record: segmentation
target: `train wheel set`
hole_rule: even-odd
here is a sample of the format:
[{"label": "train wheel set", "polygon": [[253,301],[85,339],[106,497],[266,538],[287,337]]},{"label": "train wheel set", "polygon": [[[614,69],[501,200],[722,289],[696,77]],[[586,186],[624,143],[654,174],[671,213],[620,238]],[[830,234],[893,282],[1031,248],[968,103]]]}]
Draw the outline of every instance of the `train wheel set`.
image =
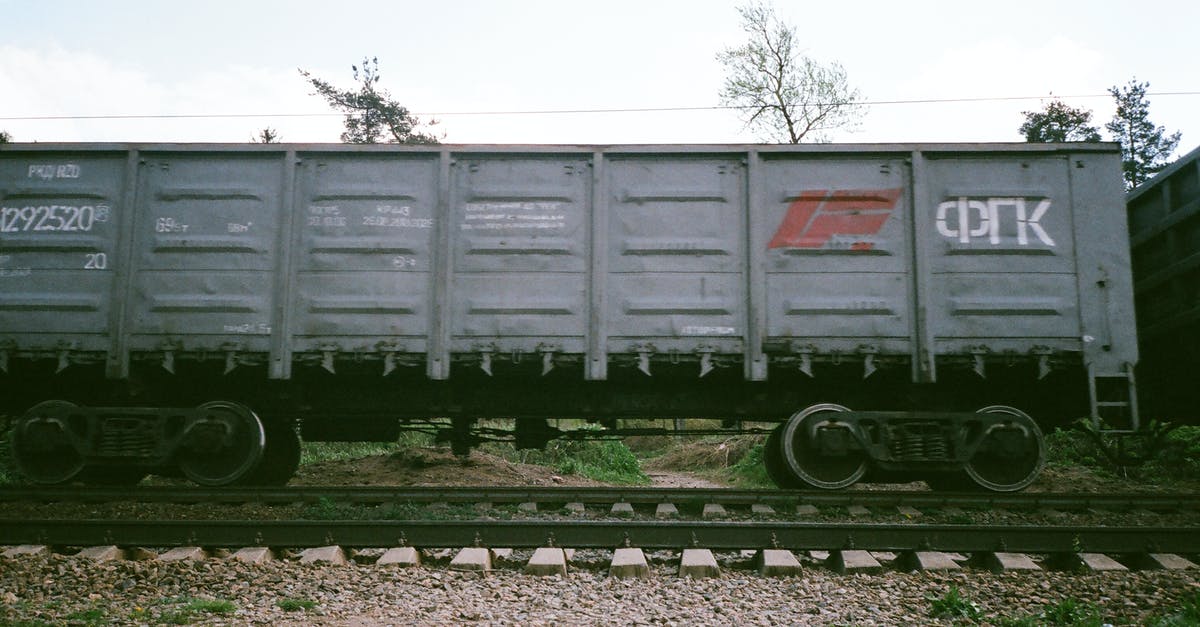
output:
[{"label": "train wheel set", "polygon": [[66,401],[56,400],[39,403],[15,421],[12,433],[13,460],[18,470],[32,483],[51,485],[77,480],[96,485],[134,485],[151,472],[182,476],[201,486],[250,485],[285,485],[299,466],[300,440],[294,425],[277,420],[264,420],[243,404],[225,401],[210,401],[190,410],[152,410],[145,408],[89,408]]},{"label": "train wheel set", "polygon": [[[263,419],[244,404],[213,400],[190,410],[105,407],[89,408],[65,401],[45,401],[35,406],[14,422],[12,448],[17,469],[32,483],[51,485],[77,480],[96,485],[130,485],[153,473],[183,476],[201,486],[285,485],[299,466],[300,438],[295,425],[276,419]],[[849,487],[875,472],[888,481],[924,479],[937,488],[1008,492],[1023,489],[1034,480],[1045,462],[1045,444],[1039,427],[1027,414],[1007,406],[989,406],[956,421],[904,412],[854,412],[842,405],[822,402],[803,409],[770,430],[764,444],[764,463],[769,477],[780,487],[835,490]],[[623,433],[614,423],[609,433]]]},{"label": "train wheel set", "polygon": [[838,415],[855,416],[847,407],[829,402],[807,407],[773,429],[764,443],[764,460],[768,476],[779,486],[789,488],[843,489],[859,482],[873,470],[897,473],[893,478],[923,479],[938,489],[982,489],[999,492],[1022,490],[1035,480],[1046,460],[1044,438],[1035,421],[1023,412],[1010,407],[989,405],[976,413],[1003,417],[1001,422],[990,422],[983,426],[947,430],[932,421],[922,425],[926,433],[914,442],[925,450],[917,452],[912,445],[914,438],[902,433],[894,433],[884,442],[872,442],[881,431],[911,431],[914,425],[905,414],[897,424],[885,424],[881,430],[875,423],[887,416],[881,413],[864,414],[862,421],[848,422]]}]

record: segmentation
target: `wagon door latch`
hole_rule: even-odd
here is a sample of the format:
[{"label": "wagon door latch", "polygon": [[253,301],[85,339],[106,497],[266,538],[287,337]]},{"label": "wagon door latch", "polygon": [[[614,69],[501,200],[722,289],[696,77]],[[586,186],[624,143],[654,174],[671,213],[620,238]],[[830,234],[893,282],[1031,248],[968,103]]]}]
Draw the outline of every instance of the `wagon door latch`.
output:
[{"label": "wagon door latch", "polygon": [[1100,292],[1103,313],[1101,330],[1102,336],[1101,350],[1108,352],[1112,350],[1113,340],[1111,314],[1111,302],[1109,290],[1109,276],[1107,270],[1103,267],[1099,268],[1100,277],[1096,284]]}]

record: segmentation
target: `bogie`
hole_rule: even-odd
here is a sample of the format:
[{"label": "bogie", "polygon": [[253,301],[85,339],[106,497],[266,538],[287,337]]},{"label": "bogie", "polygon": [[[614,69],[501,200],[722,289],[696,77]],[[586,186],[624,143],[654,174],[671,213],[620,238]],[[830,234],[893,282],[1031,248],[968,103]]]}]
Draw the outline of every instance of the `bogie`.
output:
[{"label": "bogie", "polygon": [[764,458],[769,476],[782,488],[842,489],[866,479],[885,482],[923,480],[937,490],[960,490],[979,489],[1002,492],[1022,490],[1035,480],[1045,461],[1045,443],[1039,427],[1027,414],[1013,407],[997,405],[985,407],[972,414],[949,412],[854,412],[842,405],[824,403],[805,408],[774,429],[766,441]]},{"label": "bogie", "polygon": [[266,452],[268,426],[247,406],[229,401],[210,401],[192,409],[138,407],[93,407],[57,400],[39,403],[27,411],[15,422],[12,445],[17,470],[33,484],[58,484],[78,480],[95,485],[134,485],[152,470],[174,469],[197,484],[222,487],[247,478],[262,484],[283,484],[295,471],[299,458],[299,441],[293,426],[275,421],[267,422],[272,438],[272,449]]}]

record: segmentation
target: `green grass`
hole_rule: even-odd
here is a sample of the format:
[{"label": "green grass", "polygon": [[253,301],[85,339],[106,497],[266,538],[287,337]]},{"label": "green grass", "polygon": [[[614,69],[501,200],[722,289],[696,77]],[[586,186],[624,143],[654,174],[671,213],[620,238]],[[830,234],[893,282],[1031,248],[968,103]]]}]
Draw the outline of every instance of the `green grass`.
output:
[{"label": "green grass", "polygon": [[[160,624],[186,625],[203,619],[203,614],[213,614],[220,615],[231,614],[237,609],[235,604],[231,601],[218,599],[183,598],[163,599],[161,603],[169,605],[183,605],[180,607],[163,611],[154,621]],[[144,616],[137,617],[144,620]]]},{"label": "green grass", "polygon": [[651,483],[649,477],[642,471],[639,461],[623,442],[611,440],[564,442],[558,462],[554,465],[555,471],[565,475],[578,475],[602,482],[626,485],[643,485]]},{"label": "green grass", "polygon": [[334,520],[357,519],[361,517],[362,508],[357,506],[337,503],[325,497],[320,497],[316,503],[305,506],[301,512],[301,518],[312,520]]},{"label": "green grass", "polygon": [[972,623],[979,623],[983,618],[983,614],[976,604],[963,597],[957,587],[952,585],[941,598],[933,597],[928,599],[931,603],[929,615],[934,618],[946,618],[956,622],[961,621]]},{"label": "green grass", "polygon": [[1153,618],[1147,622],[1150,627],[1195,627],[1200,626],[1200,591],[1187,598],[1181,599],[1180,608],[1168,615]]},{"label": "green grass", "polygon": [[1044,624],[1077,627],[1098,627],[1104,624],[1102,612],[1097,605],[1068,598],[1054,604],[1047,605],[1040,616]]},{"label": "green grass", "polygon": [[0,486],[14,485],[19,483],[19,477],[14,466],[12,461],[10,444],[12,431],[10,422],[7,417],[0,416]]},{"label": "green grass", "polygon": [[[1059,430],[1047,434],[1048,464],[1063,467],[1087,467],[1109,476],[1128,477],[1145,482],[1160,483],[1178,480],[1200,480],[1200,426],[1183,426],[1166,431],[1160,427],[1148,429],[1145,434],[1116,436],[1090,435],[1081,429]],[[1158,433],[1165,433],[1164,438],[1155,438]]]},{"label": "green grass", "polygon": [[[473,504],[452,504],[445,507],[430,508],[428,504],[408,503],[399,503],[380,508],[352,504],[338,503],[326,498],[321,498],[315,503],[305,506],[300,513],[300,518],[308,520],[427,520],[431,521],[475,519],[480,514]],[[492,516],[503,517],[516,512],[507,512],[504,508],[497,508],[492,511]]]},{"label": "green grass", "polygon": [[236,611],[236,605],[230,601],[218,599],[193,599],[184,608],[189,611],[200,613],[200,612],[214,614],[228,614]]},{"label": "green grass", "polygon": [[1154,477],[1200,480],[1200,426],[1183,426],[1171,431],[1166,437],[1162,450],[1146,464],[1145,469],[1148,474]]},{"label": "green grass", "polygon": [[[479,510],[475,509],[474,504],[450,504],[444,507],[432,508],[425,504],[407,503],[393,504],[378,512],[376,517],[383,520],[453,520],[474,519],[479,516]],[[494,513],[502,513],[500,510]]]},{"label": "green grass", "polygon": [[179,610],[181,611],[170,611],[164,612],[156,619],[160,624],[177,625],[187,625],[192,623],[195,619],[194,615],[190,612]]},{"label": "green grass", "polygon": [[1057,429],[1044,435],[1047,446],[1047,463],[1051,465],[1072,466],[1101,467],[1104,462],[1102,454],[1082,433],[1071,429]]},{"label": "green grass", "polygon": [[763,448],[764,436],[747,434],[741,435],[726,435],[722,434],[674,439],[671,444],[671,448],[648,461],[650,468],[669,471],[693,473],[711,480],[745,488],[775,488],[774,484],[767,475],[763,459]]},{"label": "green grass", "polygon": [[[511,462],[540,465],[552,468],[559,474],[583,476],[598,481],[622,485],[645,485],[650,483],[650,479],[642,470],[638,458],[622,440],[576,440],[558,439],[549,442],[544,450],[531,449],[519,450],[505,442],[483,444],[482,450],[501,457]],[[600,431],[599,427],[591,425],[582,425],[579,430]]]},{"label": "green grass", "polygon": [[1046,605],[1041,612],[1035,614],[1012,618],[1004,618],[995,622],[1002,627],[1041,627],[1046,626],[1069,627],[1100,627],[1106,623],[1101,609],[1095,604],[1079,601],[1068,597],[1056,603]]},{"label": "green grass", "polygon": [[93,609],[83,610],[72,613],[63,618],[70,624],[79,625],[87,625],[87,626],[108,624],[109,620],[106,617],[106,612],[100,609],[94,608]]},{"label": "green grass", "polygon": [[750,448],[740,459],[728,468],[726,473],[730,481],[736,486],[750,488],[772,488],[777,487],[767,474],[764,456],[764,443],[757,443]]},{"label": "green grass", "polygon": [[377,455],[388,455],[403,449],[399,443],[359,442],[306,442],[302,444],[301,465],[306,465],[324,462],[352,460]]},{"label": "green grass", "polygon": [[283,598],[276,602],[277,607],[285,611],[291,612],[298,611],[305,611],[313,609],[318,605],[316,601],[305,599]]}]

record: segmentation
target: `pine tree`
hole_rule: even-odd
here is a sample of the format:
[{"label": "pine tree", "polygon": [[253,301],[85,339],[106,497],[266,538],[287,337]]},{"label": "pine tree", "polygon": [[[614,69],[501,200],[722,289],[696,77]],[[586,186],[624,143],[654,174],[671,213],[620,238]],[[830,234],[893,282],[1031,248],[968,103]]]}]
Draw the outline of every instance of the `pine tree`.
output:
[{"label": "pine tree", "polygon": [[1056,99],[1046,104],[1043,111],[1024,111],[1026,119],[1018,130],[1028,142],[1101,142],[1101,136],[1097,127],[1091,125],[1092,114],[1090,110],[1074,108]]},{"label": "pine tree", "polygon": [[251,137],[251,143],[261,143],[265,144],[278,143],[280,142],[280,137],[278,131],[270,127],[265,127],[255,136]]},{"label": "pine tree", "polygon": [[1123,90],[1115,86],[1108,90],[1116,102],[1116,113],[1106,127],[1121,146],[1125,181],[1128,188],[1137,186],[1168,165],[1170,156],[1178,145],[1181,135],[1178,131],[1167,136],[1164,127],[1154,125],[1149,119],[1149,101],[1145,98],[1150,83],[1140,83],[1132,79]]},{"label": "pine tree", "polygon": [[436,121],[423,122],[411,114],[409,110],[393,99],[388,91],[379,86],[380,77],[377,58],[364,59],[361,66],[352,65],[353,78],[360,83],[357,89],[342,90],[302,69],[301,74],[332,107],[346,113],[344,121],[345,130],[340,137],[343,142],[366,144],[374,143],[439,144],[439,137],[418,131],[417,127],[423,124],[434,125]]}]

